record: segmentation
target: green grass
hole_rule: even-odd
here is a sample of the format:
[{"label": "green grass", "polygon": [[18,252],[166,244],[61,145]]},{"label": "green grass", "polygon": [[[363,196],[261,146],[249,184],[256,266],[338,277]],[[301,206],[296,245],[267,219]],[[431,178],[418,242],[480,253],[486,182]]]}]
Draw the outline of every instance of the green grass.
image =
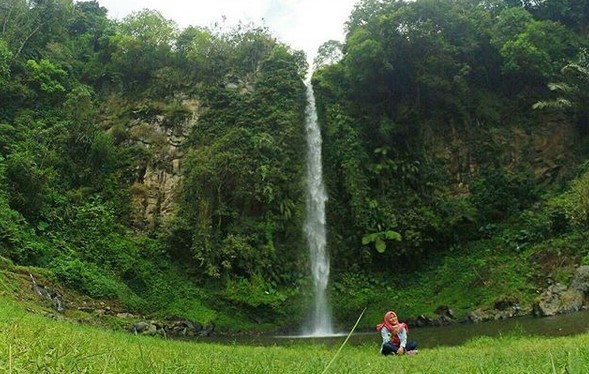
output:
[{"label": "green grass", "polygon": [[380,276],[351,274],[338,274],[335,283],[335,292],[331,298],[336,321],[344,321],[348,327],[364,307],[369,307],[359,327],[363,330],[372,329],[388,309],[395,310],[403,321],[423,314],[433,318],[439,318],[434,312],[439,305],[449,305],[458,320],[462,320],[470,312],[479,308],[493,313],[495,301],[515,300],[526,313],[530,313],[538,295],[537,291],[546,288],[548,279],[568,285],[578,265],[584,261],[589,262],[589,238],[586,233],[573,232],[569,234],[527,245],[518,249],[514,237],[505,235],[470,243],[464,247],[458,247],[432,258],[419,269],[408,273],[393,274],[387,273]]},{"label": "green grass", "polygon": [[[335,354],[339,346],[281,346],[260,347],[185,342],[138,336],[117,332],[113,332],[30,314],[10,300],[2,298],[0,302],[0,371],[7,373],[321,373]],[[460,347],[441,347],[433,349],[423,349],[417,356],[385,357],[378,355],[378,346],[345,346],[329,369],[330,373],[566,373],[585,373],[589,363],[589,332],[579,336],[553,339],[530,337],[481,338]]]},{"label": "green grass", "polygon": [[433,318],[438,317],[434,312],[439,305],[446,305],[450,307],[458,320],[462,319],[471,311],[480,307],[489,309],[493,309],[495,301],[515,299],[526,310],[530,310],[535,297],[534,270],[530,261],[521,253],[515,253],[502,247],[500,240],[485,240],[473,244],[466,250],[457,251],[442,255],[417,271],[408,274],[388,275],[379,280],[373,278],[350,275],[340,278],[336,287],[337,293],[332,299],[337,321],[344,320],[349,324],[359,313],[365,305],[369,309],[360,325],[361,329],[373,328],[376,322],[381,320],[384,313],[391,308],[404,320],[424,314]]}]

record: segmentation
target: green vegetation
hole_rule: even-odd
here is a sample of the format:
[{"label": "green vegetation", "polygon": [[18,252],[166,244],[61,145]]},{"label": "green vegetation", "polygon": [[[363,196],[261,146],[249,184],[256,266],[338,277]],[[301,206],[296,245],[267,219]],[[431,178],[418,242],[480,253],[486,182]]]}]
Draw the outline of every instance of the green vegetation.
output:
[{"label": "green vegetation", "polygon": [[[98,373],[149,373],[190,372],[223,373],[276,373],[321,373],[335,354],[338,347],[300,345],[259,347],[228,344],[194,343],[167,340],[106,331],[32,315],[4,298],[0,303],[0,327],[3,332],[0,337],[0,370],[9,373],[56,372],[61,373],[77,372]],[[547,338],[506,336],[498,338],[479,338],[460,347],[440,347],[433,349],[422,349],[417,356],[383,357],[378,354],[378,345],[345,346],[329,369],[328,373],[387,373],[393,371],[402,372],[455,373],[489,372],[514,373],[583,373],[589,363],[589,335],[585,333],[574,337],[545,339]],[[546,346],[559,347],[553,350]]]},{"label": "green vegetation", "polygon": [[[47,0],[0,0],[0,253],[5,271],[27,271],[49,283],[135,313],[157,318],[180,316],[205,324],[214,321],[220,331],[261,331],[298,328],[308,308],[310,281],[302,225],[305,213],[304,178],[304,141],[306,56],[275,39],[266,28],[241,24],[230,30],[193,26],[182,30],[155,11],[145,10],[113,22],[97,1]],[[324,171],[329,198],[327,214],[332,273],[329,291],[338,325],[350,325],[365,306],[369,308],[362,327],[372,326],[385,309],[395,308],[402,316],[431,315],[438,305],[450,305],[459,317],[476,308],[492,306],[497,300],[516,300],[528,310],[536,293],[553,280],[567,283],[576,265],[589,263],[589,169],[589,103],[587,99],[589,10],[588,1],[401,1],[365,0],[358,3],[349,18],[345,43],[327,41],[319,50],[312,79],[323,138]]]}]

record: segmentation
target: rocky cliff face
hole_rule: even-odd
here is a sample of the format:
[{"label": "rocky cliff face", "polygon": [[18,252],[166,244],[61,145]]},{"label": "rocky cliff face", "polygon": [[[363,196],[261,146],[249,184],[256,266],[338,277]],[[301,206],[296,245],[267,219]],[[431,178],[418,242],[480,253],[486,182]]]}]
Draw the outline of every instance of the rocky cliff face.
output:
[{"label": "rocky cliff face", "polygon": [[135,120],[130,125],[130,131],[133,141],[141,143],[148,151],[152,157],[139,167],[139,177],[132,187],[133,225],[142,228],[156,228],[165,225],[176,214],[182,189],[182,181],[183,151],[180,147],[196,122],[199,111],[199,102],[195,100],[183,100],[182,105],[189,115],[180,121],[172,123],[165,115],[157,115],[150,121]]},{"label": "rocky cliff face", "polygon": [[[469,185],[477,176],[481,165],[490,162],[496,163],[509,170],[515,170],[521,167],[532,170],[537,182],[550,184],[563,175],[574,162],[571,148],[576,142],[576,134],[574,126],[565,123],[559,118],[537,124],[533,129],[514,126],[487,128],[480,124],[467,129],[458,129],[442,134],[434,135],[435,131],[427,131],[426,140],[435,154],[445,160],[452,179],[450,190],[454,195],[468,195]],[[162,114],[153,116],[149,121],[137,119],[130,124],[130,133],[133,140],[143,145],[151,155],[150,159],[139,166],[139,177],[132,189],[133,215],[133,226],[144,228],[156,228],[166,224],[176,213],[182,189],[182,169],[184,153],[180,147],[197,120],[200,108],[199,101],[192,99],[186,99],[181,102],[183,110],[189,114],[179,121],[174,121]],[[226,88],[249,91],[241,86],[235,85]]]},{"label": "rocky cliff face", "polygon": [[530,169],[538,183],[552,183],[560,178],[574,162],[574,155],[572,148],[576,142],[576,134],[574,126],[555,120],[543,123],[531,130],[517,126],[500,128],[480,129],[473,128],[466,131],[460,131],[456,130],[442,136],[431,136],[430,140],[433,144],[436,154],[446,160],[449,172],[453,181],[452,190],[456,195],[469,194],[469,182],[476,178],[481,165],[491,162],[501,165],[508,170],[514,170],[521,168]]},{"label": "rocky cliff face", "polygon": [[132,192],[133,211],[133,225],[145,228],[153,228],[166,224],[169,220],[177,212],[177,201],[180,196],[182,181],[180,165],[181,161],[179,158],[172,160],[172,168],[170,171],[158,168],[157,166],[148,165],[145,170],[142,182],[137,182],[133,187]]}]

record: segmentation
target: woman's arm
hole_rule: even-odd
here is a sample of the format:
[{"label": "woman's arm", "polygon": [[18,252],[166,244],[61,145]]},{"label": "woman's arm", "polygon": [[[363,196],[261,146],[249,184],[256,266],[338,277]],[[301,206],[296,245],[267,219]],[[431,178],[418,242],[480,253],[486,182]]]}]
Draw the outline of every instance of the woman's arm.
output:
[{"label": "woman's arm", "polygon": [[381,330],[382,342],[383,344],[391,341],[391,334],[387,328],[385,327],[384,326]]},{"label": "woman's arm", "polygon": [[398,336],[400,340],[400,346],[401,348],[405,348],[407,341],[407,333],[405,328],[402,328],[399,333]]},{"label": "woman's arm", "polygon": [[397,335],[399,337],[400,343],[399,350],[398,348],[397,354],[401,355],[405,353],[405,349],[407,341],[407,333],[405,328],[402,328]]}]

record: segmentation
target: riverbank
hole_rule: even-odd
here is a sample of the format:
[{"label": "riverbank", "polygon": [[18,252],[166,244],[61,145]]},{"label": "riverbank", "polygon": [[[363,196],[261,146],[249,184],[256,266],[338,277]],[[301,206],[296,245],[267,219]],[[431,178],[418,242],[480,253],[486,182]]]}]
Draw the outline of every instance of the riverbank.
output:
[{"label": "riverbank", "polygon": [[[334,356],[340,346],[310,345],[260,347],[238,345],[231,342],[209,344],[174,341],[156,337],[147,337],[115,332],[53,319],[32,314],[10,300],[3,297],[0,301],[0,370],[10,373],[58,372],[119,373],[142,373],[195,372],[218,373],[320,373]],[[423,348],[418,355],[401,357],[382,357],[377,354],[377,347],[371,344],[355,346],[346,344],[329,369],[329,373],[388,373],[392,370],[398,372],[456,373],[489,372],[514,373],[583,373],[589,365],[589,332],[577,336],[550,338],[504,336],[499,338],[478,338],[458,347]]]},{"label": "riverbank", "polygon": [[[357,276],[348,281],[335,281],[334,309],[338,325],[333,329],[337,332],[347,332],[356,319],[359,308],[367,307],[366,312],[360,322],[357,331],[373,331],[375,324],[382,319],[382,312],[392,308],[412,327],[419,326],[461,325],[461,322],[477,322],[510,319],[515,316],[531,318],[534,304],[541,300],[544,293],[539,289],[534,289],[528,273],[520,270],[528,264],[523,258],[531,255],[523,252],[521,261],[508,261],[514,255],[506,251],[494,251],[492,256],[485,255],[488,248],[458,257],[447,256],[435,267],[420,273],[409,286],[398,289],[387,283],[379,283],[378,279]],[[129,310],[115,300],[97,300],[77,293],[56,282],[50,274],[42,269],[16,266],[5,262],[0,264],[2,283],[0,292],[8,298],[16,300],[26,308],[38,314],[61,318],[85,324],[130,332],[192,339],[217,334],[219,338],[241,336],[246,340],[258,336],[287,335],[298,335],[303,315],[295,315],[286,329],[281,327],[279,323],[263,323],[252,321],[253,317],[243,311],[234,314],[231,322],[221,315],[203,316],[202,309],[192,307],[190,314],[164,315]],[[570,313],[569,307],[562,309],[560,299],[566,300],[575,298],[558,297],[556,293],[550,292],[547,298],[555,308],[553,314]],[[586,271],[583,277],[570,276],[570,281],[565,277],[561,280],[575,289],[587,287]],[[478,282],[481,273],[494,282],[486,287],[473,287],[473,282]],[[473,269],[476,263],[479,269],[472,273],[461,268]],[[292,304],[292,300],[286,300],[282,307]],[[300,306],[290,308],[294,311],[300,311]],[[577,272],[585,266],[569,272]],[[453,282],[446,281],[453,278]]]}]

